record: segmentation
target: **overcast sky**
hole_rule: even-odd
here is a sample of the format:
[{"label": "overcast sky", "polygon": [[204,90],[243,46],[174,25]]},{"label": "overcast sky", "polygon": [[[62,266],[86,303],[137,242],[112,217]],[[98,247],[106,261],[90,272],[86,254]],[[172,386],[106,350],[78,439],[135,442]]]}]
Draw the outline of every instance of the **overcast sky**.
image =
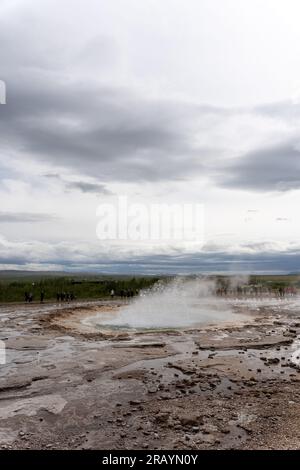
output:
[{"label": "overcast sky", "polygon": [[[87,270],[118,272],[277,271],[299,271],[300,251],[300,224],[298,217],[300,198],[300,3],[296,0],[90,0],[0,0],[0,79],[6,83],[7,103],[0,106],[0,269]],[[116,201],[119,195],[127,195],[131,201],[145,203],[203,203],[205,211],[204,245],[194,247],[182,245],[99,241],[96,235],[98,205]]]}]

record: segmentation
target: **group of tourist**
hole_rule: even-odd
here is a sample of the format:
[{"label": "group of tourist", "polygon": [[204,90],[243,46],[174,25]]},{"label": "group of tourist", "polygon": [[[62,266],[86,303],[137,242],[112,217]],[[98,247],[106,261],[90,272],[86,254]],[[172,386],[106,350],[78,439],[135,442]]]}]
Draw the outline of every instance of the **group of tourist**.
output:
[{"label": "group of tourist", "polygon": [[112,300],[115,296],[115,295],[119,296],[123,299],[124,298],[131,298],[135,296],[133,295],[138,295],[139,293],[138,289],[135,290],[135,291],[131,289],[132,290],[127,290],[121,289],[119,293],[117,295],[114,290],[113,288],[110,292],[110,296]]},{"label": "group of tourist", "polygon": [[237,287],[226,286],[218,287],[216,290],[216,295],[219,297],[274,297],[280,298],[289,297],[294,297],[297,293],[297,289],[292,286],[286,287],[282,286],[274,288],[270,287],[251,285],[247,285],[243,286],[235,286]]},{"label": "group of tourist", "polygon": [[75,298],[74,294],[69,292],[59,292],[56,294],[56,298],[57,302],[69,302],[74,300]]},{"label": "group of tourist", "polygon": [[[28,292],[26,291],[24,295],[26,304],[27,303],[29,303],[33,302],[34,298],[33,294],[32,292]],[[44,302],[45,294],[43,290],[40,293],[40,302],[42,303]]]}]

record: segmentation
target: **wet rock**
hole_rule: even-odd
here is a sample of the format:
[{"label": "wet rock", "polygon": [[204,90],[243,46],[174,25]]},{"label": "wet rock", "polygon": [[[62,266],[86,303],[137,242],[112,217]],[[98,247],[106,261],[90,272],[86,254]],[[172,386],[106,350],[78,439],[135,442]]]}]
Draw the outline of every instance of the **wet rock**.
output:
[{"label": "wet rock", "polygon": [[171,399],[172,395],[171,394],[166,392],[167,393],[161,393],[160,398],[163,400],[167,400]]},{"label": "wet rock", "polygon": [[158,414],[157,414],[155,418],[155,421],[159,423],[167,423],[169,419],[170,414],[167,412],[162,412]]},{"label": "wet rock", "polygon": [[184,426],[196,426],[203,423],[203,419],[202,416],[191,414],[184,414],[178,417],[180,423]]},{"label": "wet rock", "polygon": [[25,388],[31,385],[33,379],[24,377],[19,376],[21,377],[13,377],[0,380],[0,392],[6,391],[10,391]]},{"label": "wet rock", "polygon": [[131,405],[137,405],[141,404],[141,400],[130,400],[129,403]]},{"label": "wet rock", "polygon": [[275,357],[276,358],[269,358],[268,360],[268,364],[278,364],[280,362],[279,358]]},{"label": "wet rock", "polygon": [[230,429],[228,428],[222,428],[221,431],[222,434],[229,434],[230,433]]}]

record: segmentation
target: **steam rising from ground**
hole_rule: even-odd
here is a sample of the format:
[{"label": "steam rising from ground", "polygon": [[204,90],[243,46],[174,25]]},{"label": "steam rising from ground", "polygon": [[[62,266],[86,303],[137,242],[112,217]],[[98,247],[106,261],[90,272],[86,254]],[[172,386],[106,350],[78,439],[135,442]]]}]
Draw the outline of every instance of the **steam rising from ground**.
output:
[{"label": "steam rising from ground", "polygon": [[163,283],[158,283],[151,289],[142,293],[130,304],[121,309],[116,315],[111,318],[102,318],[101,325],[115,326],[126,328],[166,328],[183,327],[206,323],[216,323],[222,321],[229,321],[237,318],[226,301],[215,296],[215,284],[212,280],[198,279],[189,279],[177,278],[167,284]]}]

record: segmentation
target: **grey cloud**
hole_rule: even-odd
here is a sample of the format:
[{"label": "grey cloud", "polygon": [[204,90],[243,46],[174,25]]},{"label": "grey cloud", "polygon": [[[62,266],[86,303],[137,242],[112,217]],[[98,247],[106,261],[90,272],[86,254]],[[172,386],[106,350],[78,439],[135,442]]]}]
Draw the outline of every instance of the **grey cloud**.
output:
[{"label": "grey cloud", "polygon": [[82,191],[84,193],[95,193],[107,195],[113,194],[108,190],[106,189],[105,185],[101,184],[94,183],[90,183],[77,181],[78,182],[74,182],[66,184],[67,189],[73,189]]},{"label": "grey cloud", "polygon": [[269,118],[278,119],[286,121],[287,120],[291,121],[295,119],[298,120],[300,116],[300,105],[299,96],[293,100],[285,101],[270,103],[259,106],[256,107],[253,111],[257,114],[269,117]]},{"label": "grey cloud", "polygon": [[237,188],[256,191],[287,191],[300,188],[300,151],[294,141],[279,146],[260,149],[251,152],[237,159],[231,164],[223,168],[223,174],[217,177],[217,181],[223,186],[230,188]]},{"label": "grey cloud", "polygon": [[83,253],[77,248],[76,253],[66,247],[51,247],[48,251],[48,256],[42,256],[42,252],[35,255],[31,245],[30,259],[24,253],[14,254],[0,253],[0,265],[10,265],[28,268],[33,264],[39,269],[46,269],[54,266],[61,271],[86,271],[103,273],[134,274],[179,274],[202,273],[280,273],[299,272],[300,260],[300,250],[280,253],[272,252],[255,252],[246,254],[238,253],[232,254],[224,252],[195,253],[195,254],[172,256],[167,255],[133,256],[129,258],[107,260],[106,256],[97,253],[91,254]]},{"label": "grey cloud", "polygon": [[49,222],[57,219],[57,217],[51,214],[33,213],[29,213],[7,212],[0,212],[0,223],[34,223]]},{"label": "grey cloud", "polygon": [[266,243],[259,243],[245,244],[234,248],[234,250],[215,246],[207,247],[201,251],[192,253],[140,254],[129,252],[122,254],[114,248],[110,250],[106,245],[96,244],[81,241],[77,243],[67,242],[54,243],[33,241],[29,242],[10,242],[0,237],[0,265],[11,266],[28,269],[34,265],[36,269],[57,269],[67,271],[91,271],[107,273],[172,274],[192,273],[241,272],[286,272],[299,272],[300,260],[300,246],[293,244],[277,248]]},{"label": "grey cloud", "polygon": [[104,184],[99,183],[95,183],[83,181],[67,181],[58,173],[49,173],[43,175],[43,177],[59,181],[65,188],[68,191],[72,190],[76,190],[80,191],[84,193],[94,193],[106,195],[112,195],[113,193],[109,190],[107,188]]},{"label": "grey cloud", "polygon": [[[218,140],[212,137],[210,145],[196,144],[202,137],[226,120],[243,114],[265,116],[286,121],[300,116],[300,105],[284,102],[266,105],[251,109],[229,109],[150,98],[144,95],[135,96],[126,87],[97,85],[97,74],[92,74],[90,66],[104,62],[104,68],[118,59],[118,47],[114,39],[105,36],[87,37],[78,42],[71,35],[66,39],[66,48],[61,48],[61,37],[64,31],[58,31],[57,37],[50,33],[47,15],[40,17],[45,28],[36,28],[37,21],[32,8],[20,8],[14,15],[0,19],[0,58],[2,78],[7,82],[7,104],[0,108],[1,135],[0,146],[3,159],[15,153],[58,167],[62,167],[96,178],[100,181],[148,181],[185,179],[209,176],[214,183],[230,188],[264,191],[275,190],[285,191],[296,188],[299,183],[297,176],[299,155],[292,144],[272,149],[260,149],[236,159],[234,163],[225,165],[220,176],[220,158],[228,154],[228,149],[218,147]],[[91,187],[77,185],[77,189],[84,191],[94,191]]]},{"label": "grey cloud", "polygon": [[[183,179],[205,171],[205,160],[211,157],[213,149],[195,144],[195,129],[204,133],[206,129],[206,121],[212,122],[215,116],[226,115],[226,111],[215,107],[187,104],[150,98],[145,94],[134,95],[127,87],[98,85],[94,74],[86,66],[86,62],[93,62],[93,56],[98,54],[98,61],[107,60],[116,48],[114,40],[101,37],[91,38],[84,45],[84,40],[64,48],[69,52],[63,53],[59,42],[46,30],[38,30],[38,39],[30,9],[6,20],[0,20],[0,41],[2,45],[0,53],[1,72],[7,84],[7,104],[0,109],[1,145],[4,155],[15,153],[60,167],[67,168],[85,175],[92,176],[102,181],[147,181]],[[79,56],[83,61],[79,69],[77,61]],[[200,117],[202,122],[199,130],[196,122]]]},{"label": "grey cloud", "polygon": [[173,103],[149,101],[132,97],[126,90],[111,90],[99,87],[93,89],[61,84],[54,87],[45,80],[39,82],[37,88],[34,83],[28,84],[11,82],[6,106],[0,109],[3,140],[6,148],[32,156],[41,161],[68,168],[103,180],[130,181],[139,179],[144,180],[182,179],[196,171],[202,172],[206,158],[211,155],[211,148],[197,148],[193,143],[193,121],[198,112],[203,113],[203,120],[208,111]]},{"label": "grey cloud", "polygon": [[[50,80],[44,76],[36,77],[33,73],[33,78],[20,83],[11,78],[8,90],[8,104],[0,109],[2,138],[2,144],[6,150],[13,150],[59,167],[64,167],[102,181],[147,181],[188,179],[208,175],[215,184],[229,188],[236,188],[254,191],[288,191],[298,187],[299,153],[293,140],[277,146],[258,149],[236,158],[230,163],[227,157],[220,160],[226,149],[197,145],[194,138],[206,132],[214,122],[218,123],[235,115],[235,111],[215,107],[191,105],[167,101],[138,98],[125,89],[96,86],[92,84],[66,83],[56,78]],[[252,111],[259,115],[267,112],[278,118],[282,109],[282,118],[287,120],[288,104],[278,106],[278,111],[274,103],[274,110],[265,111],[262,107]]]},{"label": "grey cloud", "polygon": [[61,178],[59,173],[48,173],[41,175],[46,178],[53,179],[59,179]]}]

